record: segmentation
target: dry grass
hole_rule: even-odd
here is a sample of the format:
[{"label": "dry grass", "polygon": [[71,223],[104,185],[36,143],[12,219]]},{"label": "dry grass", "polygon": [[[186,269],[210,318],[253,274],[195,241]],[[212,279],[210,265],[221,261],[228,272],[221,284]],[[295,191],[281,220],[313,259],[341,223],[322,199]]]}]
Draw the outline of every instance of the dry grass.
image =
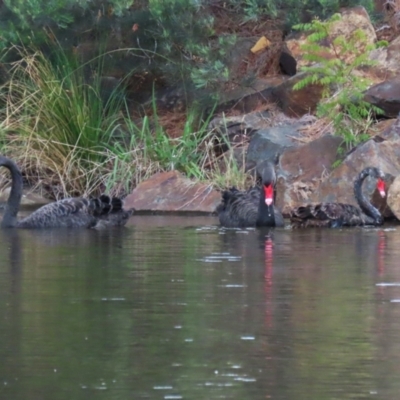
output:
[{"label": "dry grass", "polygon": [[127,194],[137,184],[157,172],[176,169],[187,175],[220,188],[235,186],[242,189],[250,185],[252,180],[244,169],[244,164],[231,155],[218,158],[213,150],[214,133],[208,130],[209,119],[199,118],[195,111],[177,115],[167,115],[160,119],[154,109],[152,124],[146,116],[139,126],[121,113],[121,103],[110,101],[105,107],[100,96],[100,89],[95,81],[88,84],[83,78],[78,67],[71,63],[62,54],[58,63],[53,64],[41,53],[31,54],[21,50],[22,61],[14,64],[8,84],[0,89],[0,100],[6,105],[1,111],[0,138],[2,142],[2,153],[15,160],[21,169],[26,183],[46,193],[47,197],[54,199],[80,195],[94,195],[103,192],[119,195]]},{"label": "dry grass", "polygon": [[310,124],[306,125],[299,129],[302,134],[302,138],[293,138],[304,143],[308,143],[317,139],[324,135],[328,132],[333,132],[333,126],[332,122],[325,118],[318,119],[314,117],[310,116],[313,119]]},{"label": "dry grass", "polygon": [[15,160],[20,167],[27,182],[33,186],[42,186],[51,198],[56,198],[78,195],[87,195],[102,191],[110,184],[107,180],[117,161],[117,156],[122,152],[112,152],[114,133],[121,123],[120,104],[112,99],[105,105],[101,99],[99,82],[94,81],[90,84],[84,80],[82,71],[62,53],[57,65],[52,64],[41,52],[30,54],[23,48],[20,53],[22,59],[12,66],[10,81],[1,90],[0,94],[5,107],[2,111],[3,120],[2,133],[6,139],[2,151]]}]

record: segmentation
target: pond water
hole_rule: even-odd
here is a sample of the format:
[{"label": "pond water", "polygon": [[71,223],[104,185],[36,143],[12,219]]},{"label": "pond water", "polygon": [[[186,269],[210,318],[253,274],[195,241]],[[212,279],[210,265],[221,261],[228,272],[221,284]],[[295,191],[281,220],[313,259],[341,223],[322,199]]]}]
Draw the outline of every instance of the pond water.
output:
[{"label": "pond water", "polygon": [[36,231],[0,230],[0,400],[183,399],[228,399],[232,400],[263,399],[397,399],[400,391],[400,227],[385,227],[381,229],[238,230],[218,229],[216,217],[134,216],[127,227],[106,232],[88,231]]}]

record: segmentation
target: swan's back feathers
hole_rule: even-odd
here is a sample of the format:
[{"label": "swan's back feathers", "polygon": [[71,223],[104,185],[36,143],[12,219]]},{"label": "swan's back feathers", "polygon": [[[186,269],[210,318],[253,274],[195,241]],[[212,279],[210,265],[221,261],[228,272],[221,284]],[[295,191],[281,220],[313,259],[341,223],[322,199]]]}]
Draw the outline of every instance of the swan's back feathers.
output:
[{"label": "swan's back feathers", "polygon": [[293,227],[332,227],[353,226],[357,226],[369,224],[373,224],[374,220],[361,212],[361,210],[355,206],[350,204],[336,203],[321,203],[321,204],[301,206],[293,210],[292,209],[291,220]]},{"label": "swan's back feathers", "polygon": [[233,187],[222,193],[222,203],[217,207],[217,211],[221,225],[228,227],[237,227],[254,226],[256,225],[258,210],[258,199],[254,200],[254,196],[251,189],[246,192],[242,192]]},{"label": "swan's back feathers", "polygon": [[17,228],[78,228],[82,227],[89,228],[98,228],[98,225],[103,227],[108,226],[120,226],[124,225],[132,214],[134,210],[128,211],[123,210],[123,203],[121,199],[103,195],[98,198],[93,199],[83,198],[69,198],[45,205],[17,223]]},{"label": "swan's back feathers", "polygon": [[83,198],[70,198],[49,204],[37,210],[27,217],[18,222],[17,217],[21,200],[23,185],[22,176],[18,167],[12,160],[0,155],[0,165],[10,170],[12,178],[12,185],[10,194],[1,223],[2,228],[71,228],[78,228],[82,227],[99,229],[114,226],[124,226],[134,210],[125,210],[123,200],[105,195],[93,199]]},{"label": "swan's back feathers", "polygon": [[[256,226],[259,218],[259,206],[262,188],[255,186],[243,192],[234,187],[227,190],[222,193],[222,201],[216,210],[221,225],[227,227],[252,227]],[[272,206],[271,205],[271,210],[274,214],[274,222],[273,222],[264,226],[284,226],[284,218],[278,209]]]},{"label": "swan's back feathers", "polygon": [[383,224],[383,218],[378,209],[371,204],[370,200],[365,197],[362,191],[362,186],[365,179],[369,176],[376,179],[379,186],[383,186],[383,192],[382,196],[385,196],[384,185],[385,174],[380,169],[373,167],[367,167],[358,174],[353,186],[354,195],[359,207],[350,204],[336,203],[324,203],[313,205],[306,205],[292,210],[291,217],[291,222],[293,227],[336,227],[349,226],[372,225],[377,226]]}]

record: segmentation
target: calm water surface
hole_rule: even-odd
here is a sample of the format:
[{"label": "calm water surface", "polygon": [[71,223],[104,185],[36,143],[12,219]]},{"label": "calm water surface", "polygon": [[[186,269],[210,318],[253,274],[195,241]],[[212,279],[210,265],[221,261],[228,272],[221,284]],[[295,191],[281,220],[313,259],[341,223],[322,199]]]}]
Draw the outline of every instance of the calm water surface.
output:
[{"label": "calm water surface", "polygon": [[286,230],[264,231],[219,229],[213,217],[182,217],[138,216],[124,229],[105,232],[87,231],[0,231],[0,400],[185,399],[228,399],[232,400],[261,399],[400,399],[400,226],[381,229],[312,230]]}]

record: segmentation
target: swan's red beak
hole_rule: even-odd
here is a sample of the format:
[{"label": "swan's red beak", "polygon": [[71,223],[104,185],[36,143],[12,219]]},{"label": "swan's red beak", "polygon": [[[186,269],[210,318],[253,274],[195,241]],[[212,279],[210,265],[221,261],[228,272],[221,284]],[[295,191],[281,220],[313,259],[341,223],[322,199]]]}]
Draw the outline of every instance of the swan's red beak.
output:
[{"label": "swan's red beak", "polygon": [[377,188],[382,198],[384,198],[386,195],[385,187],[385,183],[380,177],[377,182]]},{"label": "swan's red beak", "polygon": [[273,185],[271,184],[269,185],[264,185],[265,202],[267,206],[270,206],[273,202],[274,192]]}]

